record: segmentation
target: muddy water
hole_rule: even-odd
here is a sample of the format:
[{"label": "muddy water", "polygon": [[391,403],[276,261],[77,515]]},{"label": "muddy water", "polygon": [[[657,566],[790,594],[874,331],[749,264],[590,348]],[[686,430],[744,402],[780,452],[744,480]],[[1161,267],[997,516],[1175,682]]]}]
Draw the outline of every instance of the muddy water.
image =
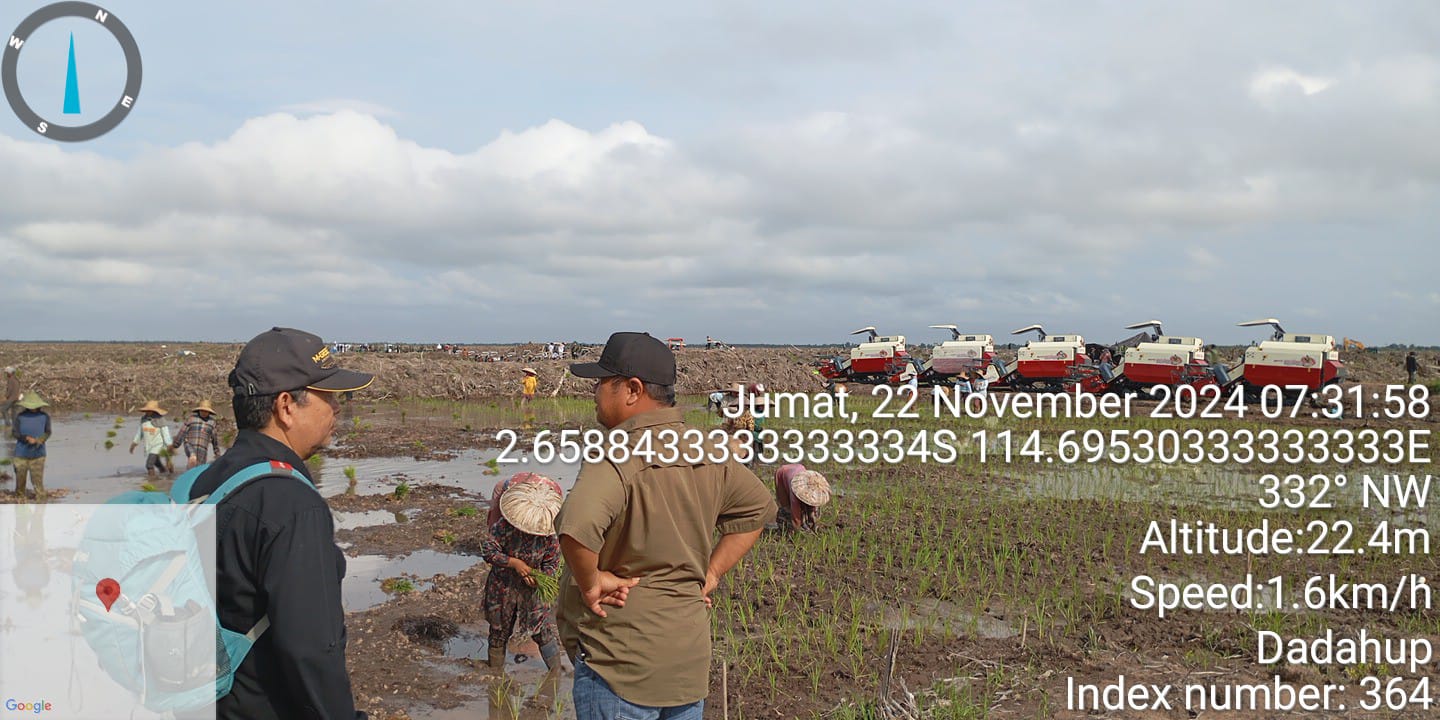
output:
[{"label": "muddy water", "polygon": [[533,462],[499,464],[497,473],[485,464],[499,454],[493,450],[465,450],[449,460],[417,460],[411,457],[388,457],[353,459],[328,459],[317,474],[317,486],[322,495],[329,497],[347,490],[350,482],[345,474],[345,467],[355,467],[356,493],[364,495],[391,491],[402,480],[414,485],[418,482],[431,482],[455,486],[488,496],[495,483],[519,472],[534,472],[551,478],[567,490],[572,488],[580,465],[559,463],[540,464]]},{"label": "muddy water", "polygon": [[347,573],[342,586],[342,604],[346,612],[359,612],[379,605],[390,599],[390,595],[380,588],[384,579],[402,577],[410,579],[416,593],[430,589],[431,583],[427,580],[436,575],[458,573],[481,562],[480,557],[441,553],[426,549],[392,558],[378,555],[364,555],[347,557]]},{"label": "muddy water", "polygon": [[[126,451],[139,426],[139,418],[125,417],[120,428],[115,427],[116,415],[96,415],[87,419],[80,415],[52,418],[52,437],[46,442],[47,456],[45,478],[47,489],[63,489],[69,492],[63,503],[101,503],[123,491],[139,489],[147,480],[144,468],[145,457],[139,448],[133,456]],[[13,449],[13,442],[7,442],[4,455],[9,456]],[[107,440],[114,444],[108,451],[104,445]],[[107,437],[107,433],[114,431],[115,437]]]},{"label": "muddy water", "polygon": [[[484,718],[571,718],[576,717],[570,704],[573,685],[573,674],[569,672],[550,674],[533,641],[526,640],[523,644],[510,646],[507,651],[505,672],[506,679],[487,688],[470,688],[476,695],[485,695],[485,700],[472,702],[447,710],[423,707],[410,710],[411,717],[433,720]],[[485,661],[488,650],[488,628],[481,626],[461,626],[460,632],[444,644],[445,657],[458,660],[471,659]]]}]

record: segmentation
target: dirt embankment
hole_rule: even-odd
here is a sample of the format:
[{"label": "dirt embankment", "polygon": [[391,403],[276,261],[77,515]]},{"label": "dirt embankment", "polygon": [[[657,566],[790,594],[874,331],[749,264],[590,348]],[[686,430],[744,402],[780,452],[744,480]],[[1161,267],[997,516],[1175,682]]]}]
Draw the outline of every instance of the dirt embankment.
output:
[{"label": "dirt embankment", "polygon": [[[127,412],[154,398],[170,410],[189,408],[197,399],[208,398],[222,406],[230,394],[225,380],[241,347],[237,344],[210,344],[0,343],[0,364],[18,367],[23,390],[35,390],[61,410]],[[550,394],[559,385],[559,395],[588,395],[591,383],[565,376],[570,360],[542,360],[486,362],[442,352],[406,353],[346,353],[339,360],[346,367],[376,374],[376,383],[364,393],[365,399],[434,398],[450,400],[475,400],[519,395],[523,367],[534,367],[539,374],[541,394]],[[687,349],[677,352],[679,394],[705,393],[736,381],[762,382],[773,390],[817,390],[823,387],[812,371],[814,361],[828,353],[811,349],[742,348],[717,350]]]}]

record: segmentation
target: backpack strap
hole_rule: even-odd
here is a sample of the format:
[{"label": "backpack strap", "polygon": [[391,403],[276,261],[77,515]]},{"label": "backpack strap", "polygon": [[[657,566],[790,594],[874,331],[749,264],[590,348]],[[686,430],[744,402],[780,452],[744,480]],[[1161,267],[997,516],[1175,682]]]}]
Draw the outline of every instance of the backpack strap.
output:
[{"label": "backpack strap", "polygon": [[214,505],[224,500],[227,496],[246,484],[254,480],[270,476],[288,476],[310,485],[309,480],[298,470],[289,464],[278,461],[262,461],[243,468],[233,475],[209,495],[196,499],[197,502]]},{"label": "backpack strap", "polygon": [[188,470],[175,479],[170,490],[170,497],[173,503],[183,505],[191,503],[190,494],[197,479],[211,465],[207,463],[195,467]]},{"label": "backpack strap", "polygon": [[[287,463],[276,461],[262,461],[243,468],[228,479],[210,494],[194,500],[189,500],[189,492],[200,472],[207,468],[208,464],[197,467],[176,480],[175,486],[179,487],[184,480],[184,499],[176,502],[215,505],[222,501],[230,494],[252,481],[266,477],[291,477],[309,485],[309,480],[297,469]],[[267,613],[243,636],[252,645],[270,628],[270,621]],[[191,473],[195,473],[195,477],[188,477]]]}]

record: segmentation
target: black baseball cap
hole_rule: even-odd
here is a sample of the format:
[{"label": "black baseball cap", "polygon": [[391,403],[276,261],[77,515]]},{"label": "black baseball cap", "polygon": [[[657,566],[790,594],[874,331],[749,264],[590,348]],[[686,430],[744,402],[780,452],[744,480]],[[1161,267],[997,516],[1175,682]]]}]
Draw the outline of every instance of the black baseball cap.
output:
[{"label": "black baseball cap", "polygon": [[572,364],[569,371],[577,377],[595,379],[610,377],[634,377],[646,382],[666,386],[673,386],[676,381],[676,365],[674,355],[664,343],[646,333],[636,332],[617,332],[610,336],[597,362]]},{"label": "black baseball cap", "polygon": [[336,392],[348,392],[362,389],[373,383],[373,375],[339,368],[329,347],[316,335],[291,328],[275,327],[256,336],[243,348],[229,377],[229,383],[235,395],[269,395],[301,389],[309,389]]}]

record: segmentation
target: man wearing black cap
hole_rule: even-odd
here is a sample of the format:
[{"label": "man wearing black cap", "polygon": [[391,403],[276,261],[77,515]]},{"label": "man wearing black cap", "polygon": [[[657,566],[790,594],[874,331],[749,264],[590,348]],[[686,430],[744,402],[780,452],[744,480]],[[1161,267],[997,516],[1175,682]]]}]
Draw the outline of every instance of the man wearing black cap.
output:
[{"label": "man wearing black cap", "polygon": [[[216,591],[219,620],[226,629],[243,633],[267,620],[269,624],[236,671],[232,691],[218,702],[215,717],[221,720],[263,720],[289,718],[348,720],[367,717],[355,709],[345,658],[346,636],[340,590],[347,562],[334,542],[333,518],[304,461],[330,443],[337,422],[342,394],[366,388],[374,377],[337,367],[328,346],[316,335],[278,326],[255,337],[243,348],[229,377],[238,432],[234,445],[196,479],[190,497],[206,497],[243,468],[268,461],[277,472],[249,482],[225,497],[216,508]],[[307,481],[299,480],[290,470],[297,470]]]},{"label": "man wearing black cap", "polygon": [[621,716],[700,720],[709,685],[710,648],[709,595],[719,581],[751,547],[777,508],[764,484],[736,460],[714,463],[722,448],[705,447],[698,464],[684,461],[695,457],[694,447],[665,448],[671,430],[678,439],[688,429],[675,402],[676,367],[673,354],[663,343],[645,333],[612,334],[597,362],[571,365],[574,376],[595,379],[596,419],[607,429],[626,431],[632,448],[650,446],[658,455],[635,453],[625,462],[586,463],[555,521],[567,565],[560,589],[558,623],[562,641],[575,666],[574,701],[578,720],[609,719]]}]

